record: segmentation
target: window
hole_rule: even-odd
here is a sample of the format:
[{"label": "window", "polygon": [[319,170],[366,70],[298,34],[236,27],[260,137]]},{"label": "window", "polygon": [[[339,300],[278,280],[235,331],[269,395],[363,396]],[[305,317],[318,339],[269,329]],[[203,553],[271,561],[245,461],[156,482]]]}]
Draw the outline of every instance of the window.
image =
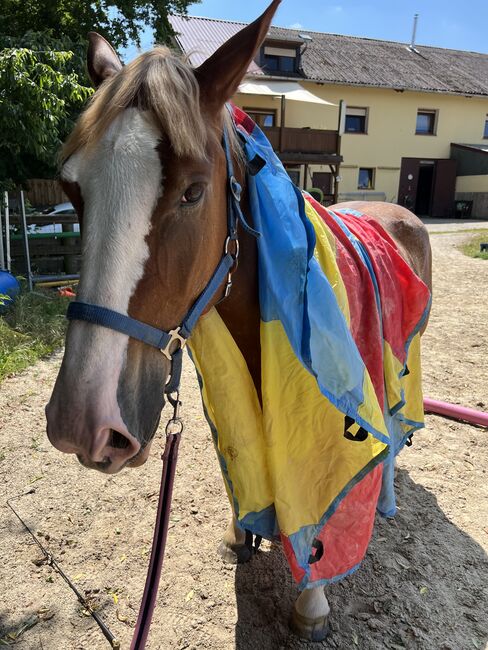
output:
[{"label": "window", "polygon": [[367,120],[368,112],[367,108],[346,107],[345,130],[346,133],[360,133],[364,134],[367,133]]},{"label": "window", "polygon": [[296,62],[295,58],[291,57],[287,57],[272,55],[264,54],[264,66],[268,72],[295,72]]},{"label": "window", "polygon": [[369,190],[374,189],[374,168],[360,168],[358,176],[358,189],[364,189]]},{"label": "window", "polygon": [[435,135],[436,131],[437,121],[437,111],[435,110],[419,109],[417,113],[416,130],[416,134],[429,135]]},{"label": "window", "polygon": [[296,48],[289,48],[264,46],[262,52],[262,57],[261,64],[264,69],[269,72],[295,73],[297,70],[297,52]]},{"label": "window", "polygon": [[256,124],[261,128],[266,127],[272,127],[276,126],[276,110],[272,109],[260,109],[248,108],[244,107],[243,109]]},{"label": "window", "polygon": [[488,138],[488,113],[485,120],[484,131],[483,138]]}]

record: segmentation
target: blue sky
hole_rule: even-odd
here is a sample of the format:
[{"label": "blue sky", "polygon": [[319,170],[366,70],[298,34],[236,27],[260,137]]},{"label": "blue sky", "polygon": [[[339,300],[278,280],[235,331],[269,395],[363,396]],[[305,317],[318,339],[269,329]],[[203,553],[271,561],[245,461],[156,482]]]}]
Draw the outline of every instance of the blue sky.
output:
[{"label": "blue sky", "polygon": [[[283,0],[274,19],[274,24],[285,27],[295,27],[304,31],[311,30],[406,42],[410,42],[414,14],[419,13],[419,19],[416,42],[420,44],[488,53],[488,0],[467,0],[463,3],[456,0],[338,0]],[[267,0],[203,0],[199,3],[190,5],[188,14],[248,22],[259,15],[267,5]],[[143,40],[143,50],[152,45],[151,34],[146,34]],[[136,53],[132,48],[126,55],[130,59]]]}]

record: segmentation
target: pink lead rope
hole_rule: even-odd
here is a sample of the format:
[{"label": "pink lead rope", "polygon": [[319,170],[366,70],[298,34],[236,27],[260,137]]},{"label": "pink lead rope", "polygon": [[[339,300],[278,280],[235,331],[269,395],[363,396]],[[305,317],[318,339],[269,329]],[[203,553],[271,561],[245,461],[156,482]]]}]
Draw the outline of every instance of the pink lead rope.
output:
[{"label": "pink lead rope", "polygon": [[160,578],[164,557],[168,528],[172,494],[180,439],[183,431],[183,423],[179,416],[180,403],[178,392],[175,399],[168,397],[174,408],[174,414],[166,426],[166,442],[164,452],[162,456],[163,466],[157,513],[150,560],[142,599],[134,635],[130,646],[131,650],[141,650],[145,648],[155,606]]}]

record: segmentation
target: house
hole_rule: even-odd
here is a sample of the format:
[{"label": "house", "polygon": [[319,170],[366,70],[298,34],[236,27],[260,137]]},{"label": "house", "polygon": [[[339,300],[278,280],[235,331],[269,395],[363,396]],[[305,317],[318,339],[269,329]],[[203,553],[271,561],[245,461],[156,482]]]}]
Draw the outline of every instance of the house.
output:
[{"label": "house", "polygon": [[[249,113],[264,130],[294,181],[306,190],[318,186],[329,200],[373,199],[399,202],[422,216],[453,217],[457,206],[466,216],[471,209],[473,216],[488,218],[488,55],[419,45],[283,28],[272,26],[233,102]],[[169,19],[176,33],[174,45],[197,66],[246,24],[198,17],[173,16]]]}]

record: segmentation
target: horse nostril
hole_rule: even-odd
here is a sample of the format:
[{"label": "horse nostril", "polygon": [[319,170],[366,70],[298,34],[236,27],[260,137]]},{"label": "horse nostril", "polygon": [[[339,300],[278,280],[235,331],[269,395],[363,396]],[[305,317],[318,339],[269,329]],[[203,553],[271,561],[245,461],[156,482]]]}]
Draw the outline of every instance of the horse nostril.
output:
[{"label": "horse nostril", "polygon": [[131,443],[128,438],[119,432],[113,429],[110,430],[109,446],[116,449],[125,449],[129,447]]}]

